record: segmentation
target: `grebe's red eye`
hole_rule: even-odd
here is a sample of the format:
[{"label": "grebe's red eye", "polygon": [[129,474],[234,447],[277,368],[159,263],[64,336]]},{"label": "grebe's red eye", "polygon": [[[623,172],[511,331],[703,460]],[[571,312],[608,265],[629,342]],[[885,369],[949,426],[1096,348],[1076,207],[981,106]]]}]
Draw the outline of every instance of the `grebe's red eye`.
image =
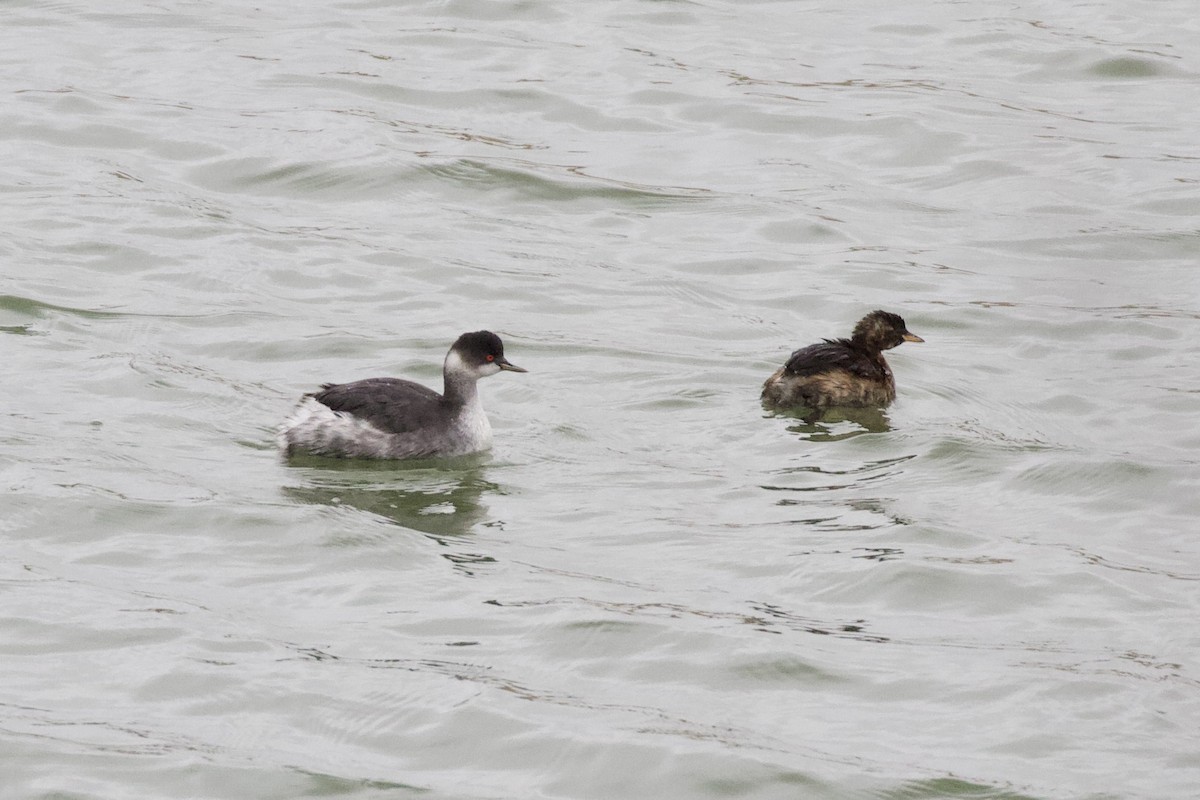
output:
[{"label": "grebe's red eye", "polygon": [[490,354],[486,356],[486,361],[490,362],[494,361],[495,356]]}]

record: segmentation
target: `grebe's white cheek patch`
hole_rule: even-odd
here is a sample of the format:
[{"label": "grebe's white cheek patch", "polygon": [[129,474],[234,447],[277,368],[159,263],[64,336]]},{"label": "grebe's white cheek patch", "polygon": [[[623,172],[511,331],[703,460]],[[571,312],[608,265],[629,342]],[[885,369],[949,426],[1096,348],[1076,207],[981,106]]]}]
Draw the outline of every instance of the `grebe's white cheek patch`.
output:
[{"label": "grebe's white cheek patch", "polygon": [[467,376],[484,377],[493,375],[501,371],[501,367],[493,361],[489,361],[477,364],[471,364],[464,360],[458,350],[452,350],[447,354],[444,364],[444,368],[447,374],[455,374]]},{"label": "grebe's white cheek patch", "polygon": [[444,371],[447,373],[468,373],[472,370],[463,360],[461,356],[457,350],[452,349],[448,352],[444,362]]}]

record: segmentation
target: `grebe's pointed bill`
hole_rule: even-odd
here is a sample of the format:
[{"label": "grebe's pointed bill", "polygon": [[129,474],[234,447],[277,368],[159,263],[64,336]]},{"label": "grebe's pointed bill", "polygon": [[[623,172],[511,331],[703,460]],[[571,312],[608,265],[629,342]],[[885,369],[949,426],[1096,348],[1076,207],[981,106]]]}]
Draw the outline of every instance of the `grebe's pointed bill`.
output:
[{"label": "grebe's pointed bill", "polygon": [[905,342],[918,343],[923,343],[926,341],[924,339],[916,335],[911,333],[906,330],[902,337]]},{"label": "grebe's pointed bill", "polygon": [[521,373],[528,373],[527,369],[515,365],[508,361],[505,357],[502,356],[497,358],[494,363],[498,365],[501,370],[510,371]]}]

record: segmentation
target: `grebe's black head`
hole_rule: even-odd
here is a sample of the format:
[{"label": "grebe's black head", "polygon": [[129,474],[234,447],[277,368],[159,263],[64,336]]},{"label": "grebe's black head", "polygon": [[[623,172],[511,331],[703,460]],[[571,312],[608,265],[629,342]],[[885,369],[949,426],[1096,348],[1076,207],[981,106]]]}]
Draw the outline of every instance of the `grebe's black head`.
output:
[{"label": "grebe's black head", "polygon": [[851,339],[853,343],[872,350],[879,351],[893,348],[904,342],[924,342],[922,338],[909,332],[904,321],[899,315],[881,310],[876,310],[867,315],[856,324]]},{"label": "grebe's black head", "polygon": [[505,358],[503,343],[497,335],[489,331],[477,331],[462,334],[451,347],[446,360],[446,369],[452,371],[464,371],[477,377],[483,377],[494,374],[502,370],[527,373],[525,369],[512,364]]}]

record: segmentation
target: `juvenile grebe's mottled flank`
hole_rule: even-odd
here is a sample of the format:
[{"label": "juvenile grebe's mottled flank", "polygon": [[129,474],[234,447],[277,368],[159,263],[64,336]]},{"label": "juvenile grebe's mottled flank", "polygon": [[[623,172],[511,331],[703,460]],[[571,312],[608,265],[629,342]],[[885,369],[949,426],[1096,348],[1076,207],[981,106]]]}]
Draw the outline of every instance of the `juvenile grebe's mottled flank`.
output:
[{"label": "juvenile grebe's mottled flank", "polygon": [[795,351],[784,365],[765,381],[762,392],[762,401],[770,407],[820,409],[837,406],[849,407],[886,406],[895,399],[896,393],[893,374],[881,351],[893,348],[904,342],[924,342],[922,338],[909,332],[903,319],[894,313],[877,310],[865,316],[856,326],[850,338],[828,339]]},{"label": "juvenile grebe's mottled flank", "polygon": [[502,340],[490,331],[478,331],[461,335],[451,347],[444,361],[444,394],[440,394],[420,384],[395,378],[373,378],[342,384],[323,384],[321,391],[305,395],[278,432],[280,445],[288,455],[307,453],[321,456],[396,459],[462,455],[485,449],[491,445],[491,427],[478,396],[477,380],[501,371],[527,372],[506,360]]}]

